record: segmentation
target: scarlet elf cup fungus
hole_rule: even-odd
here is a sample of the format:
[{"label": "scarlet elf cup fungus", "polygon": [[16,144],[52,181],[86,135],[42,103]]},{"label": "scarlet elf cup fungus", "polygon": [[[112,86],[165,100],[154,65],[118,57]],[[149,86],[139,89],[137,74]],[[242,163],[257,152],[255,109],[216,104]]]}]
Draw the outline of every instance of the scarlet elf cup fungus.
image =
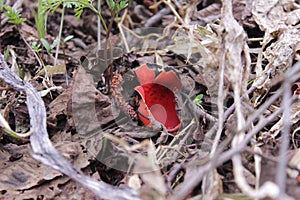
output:
[{"label": "scarlet elf cup fungus", "polygon": [[140,83],[140,86],[135,87],[135,91],[137,91],[141,98],[139,101],[138,116],[141,121],[147,126],[152,126],[151,122],[149,119],[151,116],[157,121],[164,125],[167,128],[168,132],[176,132],[180,127],[181,123],[176,111],[176,103],[174,91],[182,89],[182,85],[180,81],[175,72],[171,70],[167,72],[164,71],[156,76],[154,70],[152,70],[145,64],[144,64],[134,70]]}]

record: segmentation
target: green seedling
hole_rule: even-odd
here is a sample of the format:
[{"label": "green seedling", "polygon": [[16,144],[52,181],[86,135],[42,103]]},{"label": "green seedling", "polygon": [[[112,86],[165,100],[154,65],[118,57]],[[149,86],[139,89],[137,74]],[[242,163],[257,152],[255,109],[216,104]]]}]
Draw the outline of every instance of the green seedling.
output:
[{"label": "green seedling", "polygon": [[193,101],[193,103],[194,103],[199,106],[201,106],[202,101],[203,103],[202,99],[203,101],[203,96],[205,95],[202,94],[198,94],[200,95],[197,95]]},{"label": "green seedling", "polygon": [[15,25],[19,25],[21,23],[26,21],[26,18],[22,18],[19,11],[16,10],[9,6],[5,5],[3,7],[7,12],[5,14],[9,19],[9,21],[8,22]]},{"label": "green seedling", "polygon": [[42,44],[49,54],[50,52],[50,51],[56,47],[59,43],[59,40],[57,39],[54,40],[52,44],[50,44],[43,38],[40,39],[40,40]]},{"label": "green seedling", "polygon": [[94,0],[45,0],[47,1],[43,1],[43,7],[44,11],[46,11],[48,10],[53,13],[62,5],[68,8],[74,8],[75,15],[77,18],[81,18],[80,17],[83,12],[83,10],[87,8],[98,14],[99,14],[97,10],[92,4]]},{"label": "green seedling", "polygon": [[9,21],[8,22],[17,26],[19,33],[21,37],[24,42],[33,53],[38,61],[41,67],[42,65],[43,67],[43,62],[42,62],[37,54],[31,46],[26,40],[21,32],[20,33],[19,26],[21,23],[26,21],[26,18],[22,18],[20,12],[9,6],[5,5],[3,7],[7,12],[3,14],[8,17]]},{"label": "green seedling", "polygon": [[119,12],[128,6],[128,0],[115,0],[117,1],[111,0],[106,0],[106,2],[108,5],[111,11],[114,15],[118,14]]},{"label": "green seedling", "polygon": [[41,44],[38,44],[38,43],[34,41],[35,42],[32,42],[31,46],[33,50],[37,53],[40,53],[42,49],[41,46]]},{"label": "green seedling", "polygon": [[[85,9],[89,9],[99,17],[102,24],[106,32],[108,38],[110,30],[107,26],[102,16],[100,10],[101,12],[100,5],[97,10],[93,5],[94,0],[46,0],[44,1],[43,2],[43,6],[44,12],[49,11],[53,13],[61,6],[68,8],[74,8],[75,16],[75,17],[80,18],[84,10]],[[110,23],[111,25],[115,17],[120,11],[128,6],[128,0],[106,0],[107,3],[112,13],[112,19]]]},{"label": "green seedling", "polygon": [[43,6],[43,0],[38,0],[38,8],[37,12],[35,11],[33,11],[35,23],[36,25],[39,38],[39,39],[44,38],[46,33],[47,17],[47,13],[44,11]]}]

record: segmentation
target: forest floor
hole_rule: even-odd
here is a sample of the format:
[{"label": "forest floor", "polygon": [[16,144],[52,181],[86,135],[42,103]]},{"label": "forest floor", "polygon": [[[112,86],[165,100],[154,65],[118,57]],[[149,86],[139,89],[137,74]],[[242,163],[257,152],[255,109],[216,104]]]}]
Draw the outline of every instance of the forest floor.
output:
[{"label": "forest floor", "polygon": [[[44,1],[22,0],[7,0],[0,8],[0,42],[1,70],[5,69],[6,62],[11,72],[0,72],[1,83],[0,114],[0,199],[206,199],[299,199],[300,141],[299,115],[300,75],[299,54],[300,44],[300,3],[295,0],[248,1],[244,0],[213,0],[197,1],[173,0],[103,1],[100,10],[95,1],[48,0]],[[22,84],[30,83],[41,98],[46,110],[36,113],[29,112],[38,106],[26,91],[21,91],[3,74],[12,72],[23,80]],[[43,120],[35,123],[36,116],[46,116],[46,130],[36,129]],[[104,19],[98,22],[98,13]]]}]

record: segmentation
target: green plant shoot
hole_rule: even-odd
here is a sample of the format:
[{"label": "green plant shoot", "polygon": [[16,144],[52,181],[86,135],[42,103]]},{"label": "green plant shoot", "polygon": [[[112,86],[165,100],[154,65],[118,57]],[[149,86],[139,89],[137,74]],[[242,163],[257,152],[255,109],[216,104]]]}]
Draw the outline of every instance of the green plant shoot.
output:
[{"label": "green plant shoot", "polygon": [[33,12],[34,14],[34,18],[38,33],[38,35],[40,39],[45,37],[46,31],[47,19],[47,15],[43,8],[43,0],[38,0],[38,7],[37,14],[34,10]]},{"label": "green plant shoot", "polygon": [[202,100],[204,95],[202,94],[198,94],[200,95],[197,95],[193,101],[193,103],[194,103],[199,106],[201,106]]},{"label": "green plant shoot", "polygon": [[47,51],[48,52],[49,52],[53,49],[59,44],[59,40],[57,39],[55,39],[53,43],[51,45],[43,38],[40,39],[40,40],[42,44],[45,48]]},{"label": "green plant shoot", "polygon": [[41,50],[41,45],[34,41],[34,43],[33,41],[31,46],[33,50],[37,53],[41,52],[42,48]]},{"label": "green plant shoot", "polygon": [[106,0],[107,3],[109,7],[113,14],[118,14],[120,11],[128,6],[128,0]]},{"label": "green plant shoot", "polygon": [[16,10],[9,6],[5,5],[3,6],[4,8],[7,12],[5,14],[9,19],[9,23],[16,25],[20,25],[19,24],[26,21],[26,18],[22,18],[19,11]]}]

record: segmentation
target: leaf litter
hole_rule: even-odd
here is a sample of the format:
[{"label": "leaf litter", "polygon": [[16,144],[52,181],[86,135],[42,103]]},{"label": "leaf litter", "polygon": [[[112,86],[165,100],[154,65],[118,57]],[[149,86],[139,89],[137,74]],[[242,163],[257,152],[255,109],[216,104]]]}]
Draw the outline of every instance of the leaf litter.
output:
[{"label": "leaf litter", "polygon": [[[130,7],[124,14],[115,31],[124,31],[114,45],[122,44],[128,53],[115,57],[113,62],[114,70],[121,74],[124,80],[122,93],[129,98],[133,91],[125,87],[132,79],[134,69],[144,63],[158,64],[157,71],[165,70],[169,67],[178,74],[185,90],[183,93],[175,93],[183,127],[176,134],[145,128],[139,123],[131,120],[115,105],[113,97],[103,93],[96,83],[101,81],[101,75],[94,77],[75,62],[69,60],[65,69],[55,65],[51,71],[52,81],[43,73],[48,69],[36,69],[37,62],[31,54],[26,54],[25,46],[18,35],[12,35],[12,26],[7,24],[1,29],[2,47],[11,49],[8,62],[16,67],[20,73],[23,65],[28,78],[38,91],[43,91],[47,110],[48,131],[55,147],[76,166],[95,178],[105,177],[110,184],[134,187],[140,194],[141,199],[172,199],[195,198],[216,199],[226,197],[234,199],[241,198],[241,193],[250,197],[268,198],[286,194],[285,198],[297,199],[297,193],[299,170],[298,154],[299,142],[299,128],[298,83],[300,76],[288,72],[297,67],[299,40],[299,4],[295,1],[286,0],[254,1],[250,5],[248,1],[236,0],[232,2],[223,0],[223,5],[219,2],[210,2],[160,1],[149,9],[146,3],[133,2],[140,10]],[[2,134],[1,158],[1,194],[7,198],[63,198],[72,197],[80,199],[91,198],[85,189],[62,174],[35,161],[28,153],[29,142],[12,139]],[[2,88],[1,111],[10,125],[17,131],[27,132],[29,125],[26,105],[21,94]],[[287,158],[289,176],[285,182],[287,190],[282,192],[278,186],[282,180],[276,168],[279,161],[283,130],[286,126],[281,113],[287,108],[283,104],[283,86],[288,80],[292,81],[290,88],[293,93],[290,117],[290,148],[283,153],[290,155]],[[81,55],[86,55],[86,47],[95,42],[95,31],[88,33],[81,27],[93,25],[85,22],[85,18],[74,24],[67,16],[67,34],[72,34],[81,41],[68,41],[65,54],[79,61]],[[150,24],[157,14],[155,24],[160,26],[161,33],[149,36],[141,34],[139,30],[131,30],[145,24]],[[37,34],[26,22],[22,29],[27,41],[37,41]],[[70,87],[64,84],[61,69],[72,71],[68,76],[72,79]],[[158,132],[150,139],[142,139],[129,132],[144,134],[152,131]],[[92,164],[99,159],[107,166],[105,170],[94,170]],[[58,20],[50,21],[50,34],[55,35],[53,27],[57,26]],[[192,102],[198,95],[202,95],[200,106]],[[168,12],[158,14],[160,9],[169,8]],[[23,3],[25,13],[30,16],[28,9]],[[140,16],[141,10],[145,10],[147,15]],[[120,170],[113,171],[108,168],[116,168]],[[51,60],[51,56],[44,59]]]}]

